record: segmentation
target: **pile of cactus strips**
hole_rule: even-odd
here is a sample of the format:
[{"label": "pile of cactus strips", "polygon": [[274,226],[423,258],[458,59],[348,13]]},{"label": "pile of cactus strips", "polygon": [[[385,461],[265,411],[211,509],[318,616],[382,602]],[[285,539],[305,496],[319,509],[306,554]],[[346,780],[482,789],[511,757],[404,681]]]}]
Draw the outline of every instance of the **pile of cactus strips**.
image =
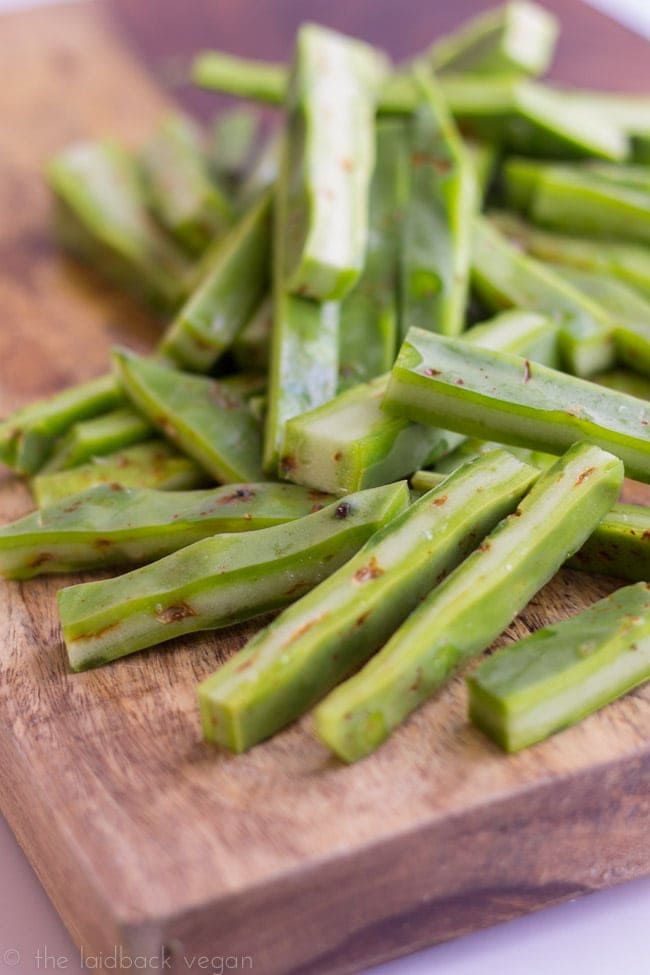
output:
[{"label": "pile of cactus strips", "polygon": [[47,168],[57,240],[68,252],[145,305],[161,322],[160,339],[147,356],[116,347],[103,375],[18,410],[0,422],[0,461],[29,484],[37,509],[0,529],[0,571],[7,580],[120,568],[121,576],[77,581],[57,594],[62,633],[71,671],[86,670],[182,636],[179,652],[192,653],[193,633],[273,613],[275,618],[197,688],[204,739],[234,752],[246,751],[311,710],[317,738],[344,763],[363,759],[495,640],[563,565],[629,583],[571,619],[547,626],[487,658],[468,678],[469,719],[509,752],[540,741],[650,679],[650,509],[619,501],[624,476],[650,482],[650,98],[554,87],[540,80],[552,61],[559,25],[550,13],[528,0],[510,0],[394,65],[385,51],[314,23],[299,27],[290,64],[268,64],[207,50],[191,66],[198,87],[281,107],[281,122],[271,131],[256,108],[237,105],[204,127],[178,112],[164,117],[136,151],[109,139],[64,147]]}]

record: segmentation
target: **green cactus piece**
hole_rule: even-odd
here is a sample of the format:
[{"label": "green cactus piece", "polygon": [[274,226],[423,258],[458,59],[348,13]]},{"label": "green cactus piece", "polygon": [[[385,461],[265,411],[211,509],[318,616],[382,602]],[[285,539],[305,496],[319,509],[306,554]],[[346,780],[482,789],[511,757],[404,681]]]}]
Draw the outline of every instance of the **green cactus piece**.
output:
[{"label": "green cactus piece", "polygon": [[[467,74],[443,76],[439,81],[452,113],[466,135],[497,142],[507,151],[537,158],[566,160],[595,158],[615,162],[623,161],[628,155],[628,140],[625,131],[615,119],[606,117],[593,106],[578,104],[553,88],[511,75],[478,78]],[[395,91],[396,101],[408,99],[408,90]]]},{"label": "green cactus piece", "polygon": [[650,194],[646,191],[617,184],[590,174],[587,170],[577,171],[568,167],[551,166],[545,168],[530,201],[530,215],[533,221],[563,231],[608,239],[617,238],[648,244],[650,240]]},{"label": "green cactus piece", "polygon": [[153,137],[144,148],[140,158],[146,195],[153,211],[162,224],[186,250],[195,255],[203,253],[208,245],[228,227],[233,217],[233,207],[226,194],[211,177],[207,155],[199,128],[187,117],[177,113],[164,117]]},{"label": "green cactus piece", "polygon": [[376,163],[370,189],[368,237],[363,271],[357,283],[341,303],[339,334],[339,392],[361,382],[365,382],[389,370],[397,352],[398,326],[397,272],[402,217],[408,191],[407,144],[407,127],[404,121],[383,119],[376,125]]},{"label": "green cactus piece", "polygon": [[355,556],[327,580],[290,607],[199,687],[204,738],[241,753],[301,715],[342,679],[359,667],[392,633],[436,583],[443,579],[499,520],[513,510],[538,473],[503,451],[494,451],[450,477],[437,489],[426,494],[371,538]]},{"label": "green cactus piece", "polygon": [[250,319],[269,290],[269,272],[271,237],[271,191],[266,191],[242,216],[226,235],[208,250],[203,260],[198,284],[165,333],[159,347],[160,353],[181,367],[200,372],[208,372],[224,352],[229,349],[238,334]]},{"label": "green cactus piece", "polygon": [[326,402],[336,394],[339,364],[339,328],[340,304],[336,302],[318,302],[290,294],[285,285],[284,276],[286,233],[288,217],[286,182],[289,178],[288,142],[284,138],[280,175],[277,185],[274,212],[274,243],[272,259],[273,298],[273,317],[270,354],[268,400],[264,436],[264,467],[269,474],[276,474],[281,446],[287,421],[291,418]]},{"label": "green cactus piece", "polygon": [[287,96],[287,177],[279,186],[285,198],[280,208],[287,215],[281,230],[284,239],[282,251],[284,284],[291,293],[321,301],[340,300],[356,282],[363,267],[367,239],[369,187],[375,158],[374,119],[377,93],[388,69],[387,59],[376,49],[364,43],[315,24],[304,24],[298,29],[292,74]]},{"label": "green cactus piece", "polygon": [[497,438],[500,442],[556,454],[561,453],[577,440],[586,439],[616,453],[624,461],[628,476],[650,481],[650,405],[635,398],[562,373],[519,356],[494,351],[413,328],[405,340],[391,375],[383,406],[391,415],[437,426],[442,424],[461,433],[483,439]]},{"label": "green cactus piece", "polygon": [[478,207],[478,188],[474,167],[464,147],[438,88],[420,72],[416,77],[422,91],[422,101],[414,115],[410,130],[411,187],[404,220],[399,293],[401,322],[447,334],[459,334],[464,327],[471,258],[472,218]]},{"label": "green cactus piece", "polygon": [[55,199],[55,228],[64,247],[121,286],[126,287],[158,308],[166,311],[178,306],[187,293],[191,283],[192,267],[182,250],[157,226],[148,213],[142,186],[136,163],[124,149],[112,142],[85,142],[71,145],[49,162],[47,169],[47,179]]},{"label": "green cactus piece", "polygon": [[650,586],[645,581],[619,590],[571,618],[542,628],[530,636],[502,648],[482,664],[467,681],[470,720],[507,751],[515,752],[576,723],[650,678]]},{"label": "green cactus piece", "polygon": [[216,533],[251,531],[285,523],[307,515],[331,502],[332,498],[297,486],[265,483],[233,485],[199,491],[164,491],[140,488],[125,488],[114,483],[91,488],[0,528],[0,574],[13,579],[24,579],[39,575],[150,562]]},{"label": "green cactus piece", "polygon": [[512,214],[503,212],[490,214],[490,221],[514,243],[532,256],[548,263],[563,265],[581,270],[608,274],[634,287],[650,300],[650,253],[645,246],[626,242],[595,240],[591,238],[570,236],[550,232],[526,223]]},{"label": "green cactus piece", "polygon": [[434,589],[368,664],[329,695],[314,712],[316,731],[325,744],[346,762],[353,762],[375,750],[411,712],[434,694],[461,665],[487,648],[563,563],[582,544],[616,498],[623,479],[623,466],[617,458],[592,444],[577,443],[535,483],[518,508],[490,533],[476,550]]},{"label": "green cactus piece", "polygon": [[71,469],[38,475],[31,481],[31,489],[39,508],[44,508],[97,485],[116,484],[125,487],[154,488],[160,490],[180,490],[200,487],[210,480],[203,469],[194,461],[179,452],[165,441],[153,439],[104,456],[94,457],[90,462]]},{"label": "green cactus piece", "polygon": [[583,546],[566,564],[573,569],[611,576],[633,582],[650,580],[650,508],[631,504],[615,504],[603,519]]},{"label": "green cactus piece", "polygon": [[262,480],[261,461],[261,424],[248,407],[248,399],[265,389],[265,378],[258,375],[239,375],[221,380],[184,373],[124,350],[114,350],[113,358],[118,378],[125,392],[134,404],[166,438],[198,463],[220,483]]},{"label": "green cactus piece", "polygon": [[323,580],[353,555],[377,529],[394,517],[408,505],[408,490],[405,482],[356,494],[296,521],[256,531],[216,536],[200,541],[151,564],[116,578],[62,589],[59,594],[59,610],[71,667],[75,670],[84,670],[187,633],[229,625],[283,607]]},{"label": "green cactus piece", "polygon": [[602,307],[557,274],[554,269],[523,253],[483,216],[475,220],[473,250],[472,283],[480,298],[490,310],[497,311],[506,308],[534,308],[555,318],[560,326],[559,341],[563,368],[577,376],[589,376],[615,366],[616,354],[613,322]]},{"label": "green cactus piece", "polygon": [[[435,429],[386,415],[380,407],[386,389],[387,375],[348,390],[321,407],[290,420],[287,426],[280,466],[280,474],[289,480],[336,494],[384,483],[409,475],[419,467],[428,466],[455,448],[465,437],[443,429]],[[463,337],[467,343],[523,353],[533,359],[554,362],[557,330],[550,320],[534,313],[509,312],[470,330]]]},{"label": "green cactus piece", "polygon": [[58,441],[48,460],[40,469],[42,474],[69,469],[80,465],[96,457],[112,453],[132,445],[151,439],[155,435],[154,427],[136,411],[127,405],[92,419],[77,422]]},{"label": "green cactus piece", "polygon": [[58,439],[68,431],[76,422],[97,416],[125,403],[125,398],[114,378],[109,374],[78,385],[31,404],[15,411],[0,423],[0,461],[18,473],[32,475],[41,468],[51,453]]},{"label": "green cactus piece", "polygon": [[613,334],[618,362],[628,366],[645,375],[650,377],[650,302],[628,285],[605,274],[565,267],[557,270],[562,277],[600,305],[609,316],[613,326]]},{"label": "green cactus piece", "polygon": [[535,76],[543,75],[551,63],[559,30],[558,20],[543,7],[527,0],[511,0],[498,8],[489,10],[468,20],[457,30],[436,40],[425,55],[431,68],[437,72],[462,72],[485,75],[507,73]]}]

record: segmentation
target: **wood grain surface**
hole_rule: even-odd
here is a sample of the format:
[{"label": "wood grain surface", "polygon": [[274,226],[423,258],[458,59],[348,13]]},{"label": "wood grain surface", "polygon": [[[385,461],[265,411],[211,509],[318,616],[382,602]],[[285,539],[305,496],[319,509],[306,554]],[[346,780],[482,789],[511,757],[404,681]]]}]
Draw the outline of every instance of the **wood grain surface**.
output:
[{"label": "wood grain surface", "polygon": [[[505,757],[468,724],[463,683],[460,679],[411,718],[376,755],[349,769],[335,762],[313,736],[309,716],[242,758],[230,757],[201,743],[194,685],[245,641],[253,626],[181,640],[84,675],[68,675],[55,607],[55,592],[73,577],[0,585],[0,804],[74,937],[89,950],[157,955],[164,943],[179,973],[194,954],[252,960],[253,970],[268,975],[343,973],[580,894],[650,872],[650,688],[640,689],[587,721],[518,756]],[[119,34],[105,8],[89,3],[4,17],[0,22],[0,61],[7,77],[21,82],[0,86],[0,412],[106,368],[108,347],[117,340],[147,349],[157,330],[130,302],[63,260],[49,244],[47,199],[39,172],[47,156],[74,138],[110,133],[132,142],[142,139],[168,103]],[[173,47],[185,52],[210,43],[252,54],[285,55],[298,12],[386,41],[400,55],[450,23],[452,12],[412,2],[413,18],[390,16],[395,5],[379,0],[344,4],[244,2],[141,3],[115,0],[121,17],[159,65]],[[561,54],[565,80],[641,86],[647,79],[647,48],[580,6],[560,1],[574,55]],[[615,588],[616,583],[563,570],[523,612],[504,640],[574,612]],[[0,518],[5,521],[28,509],[27,492],[4,474],[0,480]],[[453,5],[453,20],[478,6],[460,1]]]}]

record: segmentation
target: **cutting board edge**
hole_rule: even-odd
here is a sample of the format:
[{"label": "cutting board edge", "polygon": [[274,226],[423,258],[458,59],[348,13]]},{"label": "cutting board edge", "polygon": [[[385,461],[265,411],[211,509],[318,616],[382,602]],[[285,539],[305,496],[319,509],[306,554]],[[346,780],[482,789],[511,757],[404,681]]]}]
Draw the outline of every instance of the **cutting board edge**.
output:
[{"label": "cutting board edge", "polygon": [[[158,956],[163,945],[182,945],[186,954],[222,951],[224,928],[230,932],[229,955],[259,955],[286,959],[286,937],[296,934],[296,926],[285,921],[295,915],[295,904],[312,904],[309,918],[303,914],[303,940],[293,939],[293,953],[301,951],[291,969],[264,967],[265,975],[348,975],[370,964],[377,964],[608,886],[650,874],[650,851],[644,826],[648,816],[636,815],[636,825],[620,806],[613,818],[610,797],[634,794],[634,783],[641,783],[640,800],[650,814],[650,742],[622,759],[610,760],[576,774],[569,773],[522,789],[515,796],[502,797],[446,817],[425,820],[413,828],[330,858],[319,858],[246,889],[222,893],[206,904],[190,904],[167,916],[148,916],[144,908],[139,915],[108,901],[82,866],[84,854],[64,826],[50,817],[45,793],[31,786],[24,758],[13,735],[0,724],[3,751],[10,747],[17,759],[10,770],[7,763],[0,764],[1,809],[79,949],[108,954],[118,946],[131,953]],[[607,830],[598,833],[598,860],[581,860],[576,875],[563,883],[530,885],[530,878],[543,875],[550,835],[544,826],[545,845],[538,845],[538,859],[525,858],[526,886],[518,877],[519,851],[535,840],[535,808],[543,802],[548,810],[562,810],[553,830],[559,843],[563,831],[583,822],[585,828],[607,816]],[[444,876],[440,882],[446,894],[435,888],[435,872],[422,850],[444,849],[454,835],[462,852],[467,848],[459,835],[475,839],[488,856],[476,857],[476,882],[465,882],[464,889],[452,890]],[[344,920],[357,917],[341,941],[314,957],[311,927],[322,929],[324,901],[330,917],[329,940]],[[271,922],[263,928],[281,936],[283,946],[251,943],[250,914],[265,916]],[[502,836],[512,827],[518,829],[518,840],[510,860],[495,857],[495,833]],[[378,920],[371,904],[377,904],[377,886],[393,907]],[[495,877],[484,869],[487,858],[498,867]],[[444,875],[456,873],[452,857],[445,865]],[[615,837],[625,835],[625,847],[619,850]],[[359,905],[370,905],[364,916],[359,916]],[[47,842],[38,830],[47,823]],[[32,817],[20,813],[28,803]],[[639,858],[629,855],[638,846]]]},{"label": "cutting board edge", "polygon": [[[419,827],[329,859],[323,858],[259,884],[158,921],[165,942],[184,944],[186,951],[207,953],[218,948],[222,930],[215,929],[215,914],[219,912],[221,928],[233,935],[239,921],[241,928],[231,954],[251,952],[250,916],[265,916],[269,929],[282,930],[282,917],[294,917],[296,904],[314,903],[313,920],[303,913],[300,925],[284,926],[284,934],[293,936],[295,952],[297,927],[302,928],[304,952],[291,968],[273,968],[273,958],[280,946],[261,946],[264,975],[343,975],[563,901],[650,874],[650,849],[644,824],[650,816],[650,743],[627,756],[522,790],[514,797],[501,798],[462,813],[422,823]],[[476,857],[475,881],[466,882],[463,889],[452,890],[446,877],[457,872],[453,859],[447,862],[439,883],[446,893],[435,890],[435,873],[423,853],[456,837],[463,864],[466,846],[458,832],[472,838],[485,853]],[[575,872],[563,882],[543,883],[545,871],[556,873],[554,861],[549,870],[548,855],[550,835],[543,826],[544,843],[537,843],[539,824],[534,813],[543,800],[550,811],[556,845],[567,845],[566,860]],[[358,925],[323,955],[313,956],[313,928],[323,938],[323,903],[329,909],[332,926],[358,914],[359,905],[368,905],[368,923]],[[579,854],[570,836],[594,833],[594,822],[598,841],[597,856]],[[646,809],[645,817],[640,809],[633,822],[624,803],[611,803],[611,798],[632,794],[641,784],[641,792],[635,797]],[[495,842],[517,828],[518,841],[503,860],[494,856]],[[382,896],[393,900],[397,895],[404,903],[378,920],[372,906]],[[379,895],[372,875],[381,874]],[[486,867],[488,863],[498,866],[494,877]],[[537,857],[520,853],[533,848]],[[282,956],[286,959],[286,942],[282,942]],[[333,890],[340,900],[332,905]],[[412,933],[403,938],[405,926]],[[605,816],[606,830],[599,828]],[[370,945],[382,945],[371,952]]]},{"label": "cutting board edge", "polygon": [[[105,953],[122,940],[122,932],[128,929],[131,919],[112,912],[111,905],[95,882],[81,847],[65,824],[57,815],[53,816],[44,791],[34,785],[30,772],[30,767],[18,740],[4,724],[0,722],[0,744],[3,760],[0,764],[0,811],[7,821],[21,848],[78,948],[92,944],[95,951]],[[11,763],[6,759],[10,753],[14,756]]]}]

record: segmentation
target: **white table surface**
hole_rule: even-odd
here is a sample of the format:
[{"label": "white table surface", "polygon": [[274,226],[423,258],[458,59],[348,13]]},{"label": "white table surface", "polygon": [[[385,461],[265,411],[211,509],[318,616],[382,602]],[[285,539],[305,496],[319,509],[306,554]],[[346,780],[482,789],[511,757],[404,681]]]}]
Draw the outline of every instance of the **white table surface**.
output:
[{"label": "white table surface", "polygon": [[[589,972],[599,975],[650,975],[650,954],[647,937],[650,920],[650,878],[645,878],[512,921],[371,969],[366,975],[578,975]],[[0,816],[0,975],[24,975],[46,971],[63,971],[70,975],[76,975],[94,965],[91,957],[84,970],[80,956],[4,820]],[[650,0],[590,0],[591,4],[650,37]],[[0,0],[0,11],[58,2],[58,0]]]}]

